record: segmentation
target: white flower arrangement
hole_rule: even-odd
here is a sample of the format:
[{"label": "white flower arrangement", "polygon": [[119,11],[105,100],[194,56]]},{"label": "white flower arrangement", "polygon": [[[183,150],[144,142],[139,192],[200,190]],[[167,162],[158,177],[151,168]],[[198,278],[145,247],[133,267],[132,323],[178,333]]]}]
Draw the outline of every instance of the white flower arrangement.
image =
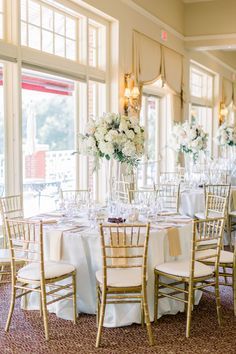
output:
[{"label": "white flower arrangement", "polygon": [[144,152],[144,145],[145,135],[144,128],[140,125],[137,117],[128,117],[123,115],[112,113],[108,113],[96,120],[90,119],[86,127],[85,135],[80,134],[81,140],[80,152],[81,152],[94,157],[97,162],[100,158],[104,158],[108,160],[114,159],[132,166],[137,166],[141,157]]},{"label": "white flower arrangement", "polygon": [[187,121],[182,124],[177,124],[173,127],[171,141],[171,145],[174,150],[178,152],[182,152],[186,154],[192,154],[195,161],[197,159],[200,151],[205,151],[207,147],[208,135],[201,126],[195,123],[190,123]]},{"label": "white flower arrangement", "polygon": [[236,146],[236,126],[230,125],[226,123],[220,125],[217,131],[216,138],[217,144],[221,146]]}]

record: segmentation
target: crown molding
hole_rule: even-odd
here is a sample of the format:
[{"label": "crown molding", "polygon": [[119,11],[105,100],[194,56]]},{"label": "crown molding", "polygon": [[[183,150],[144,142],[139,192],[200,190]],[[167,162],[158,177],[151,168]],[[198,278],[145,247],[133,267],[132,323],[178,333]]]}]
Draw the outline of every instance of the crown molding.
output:
[{"label": "crown molding", "polygon": [[228,34],[224,34],[208,35],[190,36],[184,36],[184,40],[187,41],[191,41],[206,40],[210,40],[227,39],[236,39],[236,33],[230,33]]},{"label": "crown molding", "polygon": [[153,15],[142,7],[136,4],[134,1],[130,0],[120,0],[128,6],[133,9],[137,12],[161,27],[171,33],[178,38],[182,40],[184,40],[184,35],[179,32],[172,27],[167,24],[157,17],[158,16]]},{"label": "crown molding", "polygon": [[218,58],[214,55],[208,51],[204,52],[203,53],[215,61],[228,70],[229,70],[235,74],[236,74],[236,69],[229,65],[225,63],[225,62]]}]

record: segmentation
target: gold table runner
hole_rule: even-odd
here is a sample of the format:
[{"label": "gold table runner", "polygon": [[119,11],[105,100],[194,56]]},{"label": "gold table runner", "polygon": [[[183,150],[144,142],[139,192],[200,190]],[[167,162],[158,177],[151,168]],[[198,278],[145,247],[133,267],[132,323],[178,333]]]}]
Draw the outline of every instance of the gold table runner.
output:
[{"label": "gold table runner", "polygon": [[167,234],[169,245],[169,255],[175,257],[176,257],[182,254],[181,245],[180,241],[179,232],[178,228],[170,228],[167,230]]}]

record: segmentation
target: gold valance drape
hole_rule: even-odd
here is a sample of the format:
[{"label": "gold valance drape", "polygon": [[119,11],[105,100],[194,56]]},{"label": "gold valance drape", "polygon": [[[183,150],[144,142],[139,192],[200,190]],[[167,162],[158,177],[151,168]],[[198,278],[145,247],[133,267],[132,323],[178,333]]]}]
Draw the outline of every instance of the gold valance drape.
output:
[{"label": "gold valance drape", "polygon": [[134,31],[133,36],[133,71],[141,93],[143,85],[147,85],[153,83],[160,78],[166,83],[173,93],[173,97],[172,101],[173,107],[173,121],[181,121],[182,119],[183,84],[183,56],[153,40],[145,35],[138,32]]}]

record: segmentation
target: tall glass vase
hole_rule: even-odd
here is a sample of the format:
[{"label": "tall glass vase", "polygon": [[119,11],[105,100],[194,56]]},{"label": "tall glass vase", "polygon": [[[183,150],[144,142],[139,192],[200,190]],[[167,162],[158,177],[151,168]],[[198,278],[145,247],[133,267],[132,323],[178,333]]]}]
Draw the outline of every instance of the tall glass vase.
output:
[{"label": "tall glass vase", "polygon": [[109,159],[111,160],[107,160],[107,164],[106,169],[107,169],[106,178],[106,184],[107,198],[105,198],[109,201],[113,200],[115,198],[115,194],[117,182],[119,182],[121,179],[121,163],[118,161],[114,159]]}]

